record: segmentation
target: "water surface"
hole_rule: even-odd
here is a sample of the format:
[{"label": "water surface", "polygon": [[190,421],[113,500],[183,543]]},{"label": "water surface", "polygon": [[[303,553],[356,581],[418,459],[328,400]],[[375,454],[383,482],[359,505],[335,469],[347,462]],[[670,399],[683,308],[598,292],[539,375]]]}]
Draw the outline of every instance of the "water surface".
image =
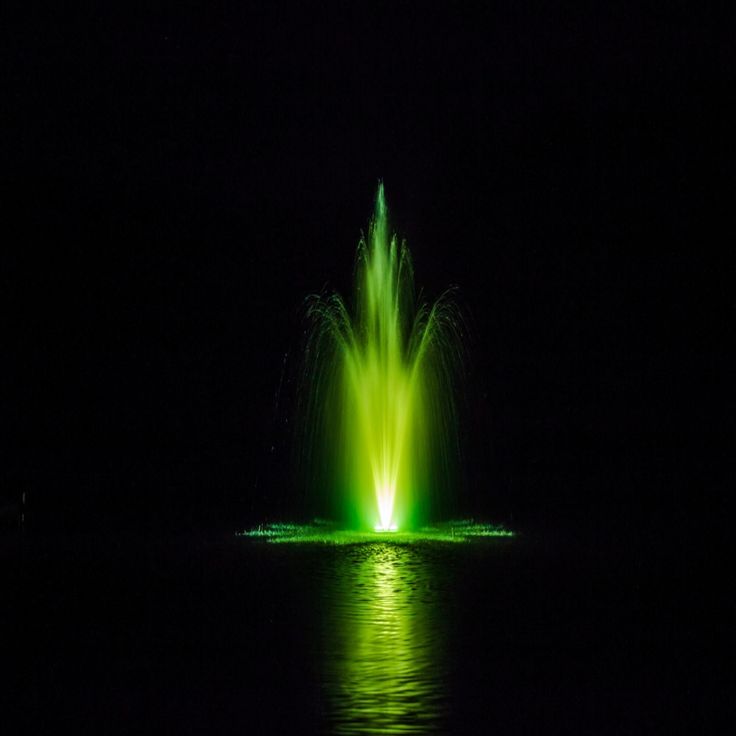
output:
[{"label": "water surface", "polygon": [[677,547],[665,549],[591,539],[574,543],[562,537],[526,535],[456,544],[425,542],[403,545],[386,542],[352,545],[270,544],[219,534],[30,536],[2,541],[3,566],[17,586],[20,629],[6,627],[5,641],[23,643],[8,696],[21,707],[27,733],[79,732],[116,733],[158,732],[224,734],[479,733],[607,733],[702,732],[720,688],[710,669],[712,623],[698,586],[700,568],[695,556],[676,555]]},{"label": "water surface", "polygon": [[332,557],[321,572],[322,662],[320,674],[327,704],[328,719],[335,733],[428,733],[440,729],[446,721],[448,705],[447,627],[453,624],[447,613],[451,596],[451,580],[438,547],[429,545],[399,545],[380,543],[352,546]]}]

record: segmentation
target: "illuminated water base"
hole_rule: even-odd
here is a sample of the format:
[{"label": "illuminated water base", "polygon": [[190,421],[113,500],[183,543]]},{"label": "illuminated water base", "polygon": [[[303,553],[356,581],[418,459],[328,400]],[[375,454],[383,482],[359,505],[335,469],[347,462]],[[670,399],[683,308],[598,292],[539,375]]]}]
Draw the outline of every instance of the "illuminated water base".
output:
[{"label": "illuminated water base", "polygon": [[303,407],[308,463],[313,488],[329,489],[330,515],[344,520],[351,528],[392,532],[418,528],[439,511],[437,501],[449,493],[457,450],[454,385],[461,362],[462,321],[448,291],[431,305],[415,300],[412,264],[408,248],[390,233],[383,185],[379,185],[368,235],[360,241],[357,251],[355,297],[350,306],[336,293],[311,298],[308,311],[312,324],[307,348]]},{"label": "illuminated water base", "polygon": [[516,536],[514,532],[502,526],[480,523],[469,520],[457,520],[409,531],[375,531],[345,530],[330,522],[317,521],[311,524],[301,524],[277,523],[262,525],[254,529],[237,533],[241,537],[273,543],[284,543],[337,545],[374,544],[378,542],[386,542],[398,544],[431,543],[460,543],[487,538],[508,538]]}]

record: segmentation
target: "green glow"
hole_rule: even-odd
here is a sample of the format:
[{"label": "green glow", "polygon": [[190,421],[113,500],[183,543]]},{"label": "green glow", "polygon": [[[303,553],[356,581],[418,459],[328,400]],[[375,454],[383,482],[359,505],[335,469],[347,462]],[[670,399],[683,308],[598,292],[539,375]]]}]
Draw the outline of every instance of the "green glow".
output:
[{"label": "green glow", "polygon": [[444,695],[448,675],[447,646],[447,622],[450,617],[447,572],[432,565],[432,555],[418,547],[376,544],[350,548],[328,561],[329,567],[323,582],[323,630],[321,674],[325,689],[329,733],[354,734],[424,734],[445,732],[448,714],[447,701]]},{"label": "green glow", "polygon": [[413,272],[409,250],[390,233],[382,183],[377,192],[374,215],[365,238],[361,239],[357,253],[355,298],[352,311],[338,294],[312,298],[308,313],[314,322],[307,353],[307,403],[306,422],[312,466],[318,466],[312,485],[327,488],[332,496],[332,508],[355,529],[392,531],[416,528],[431,515],[433,501],[447,493],[457,449],[453,381],[459,365],[460,325],[456,308],[446,293],[431,305],[415,302]]},{"label": "green glow", "polygon": [[398,544],[435,543],[460,543],[485,538],[507,538],[515,536],[514,532],[501,526],[479,523],[468,520],[458,520],[421,528],[413,531],[377,531],[345,530],[327,522],[318,522],[302,525],[281,523],[262,525],[255,529],[242,532],[237,536],[274,543],[283,543],[341,545],[372,544],[386,542]]}]

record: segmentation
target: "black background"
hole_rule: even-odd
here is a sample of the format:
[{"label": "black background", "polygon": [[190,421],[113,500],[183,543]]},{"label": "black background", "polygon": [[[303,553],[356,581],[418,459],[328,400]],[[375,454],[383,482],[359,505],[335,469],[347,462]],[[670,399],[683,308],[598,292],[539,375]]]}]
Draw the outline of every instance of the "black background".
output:
[{"label": "black background", "polygon": [[[406,547],[408,557],[428,555],[454,580],[433,594],[448,600],[455,674],[442,683],[454,710],[454,731],[609,733],[716,733],[722,704],[733,714],[733,667],[721,674],[716,661],[732,652],[733,601],[718,532],[729,532],[733,475],[734,190],[732,8],[705,3],[533,3],[514,1],[432,9],[352,3],[342,10],[241,3],[104,4],[83,8],[3,5],[0,115],[0,526],[2,663],[12,671],[0,696],[5,724],[11,706],[20,706],[32,733],[79,725],[100,731],[169,727],[178,731],[298,733],[324,728],[325,689],[318,672],[331,636],[320,616],[334,601],[318,585],[341,550],[250,546],[231,532],[253,524],[315,515],[295,466],[294,408],[307,296],[328,287],[349,294],[355,248],[382,179],[394,225],[412,250],[418,283],[431,298],[453,283],[471,329],[461,428],[464,476],[453,490],[456,513],[508,524],[522,533],[510,546]],[[17,533],[21,493],[26,493],[24,532]]]},{"label": "black background", "polygon": [[27,529],[242,527],[257,520],[310,513],[294,474],[291,405],[298,371],[303,299],[327,286],[349,293],[355,244],[369,217],[378,179],[383,179],[394,224],[413,252],[418,283],[429,297],[455,283],[472,329],[463,426],[466,476],[456,509],[522,526],[566,524],[598,531],[687,529],[724,516],[733,440],[727,350],[733,317],[733,135],[726,113],[734,82],[729,49],[734,23],[704,4],[556,4],[507,2],[441,10],[354,4],[343,11],[180,3],[157,9],[4,11],[11,38],[4,64],[2,195],[5,225],[2,250],[3,390],[3,503],[27,493]]}]

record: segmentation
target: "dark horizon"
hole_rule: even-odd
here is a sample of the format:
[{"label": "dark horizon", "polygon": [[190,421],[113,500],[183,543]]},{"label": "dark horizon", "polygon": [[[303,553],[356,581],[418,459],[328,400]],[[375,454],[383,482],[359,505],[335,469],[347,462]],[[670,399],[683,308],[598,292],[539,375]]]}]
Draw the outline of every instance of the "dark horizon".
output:
[{"label": "dark horizon", "polygon": [[670,8],[660,19],[639,8],[538,11],[504,4],[469,17],[409,16],[364,8],[353,17],[205,11],[45,18],[19,17],[10,71],[2,195],[11,217],[3,255],[4,317],[11,335],[7,350],[2,504],[28,493],[28,531],[208,526],[242,527],[259,519],[310,513],[293,472],[290,403],[299,362],[302,301],[326,286],[349,294],[355,247],[370,214],[376,182],[384,180],[394,226],[413,252],[417,283],[430,297],[455,284],[473,331],[463,426],[466,477],[457,512],[525,525],[581,524],[599,528],[682,526],[720,516],[726,484],[718,469],[730,451],[732,418],[725,419],[725,334],[733,312],[729,300],[732,233],[732,133],[722,112],[734,69],[726,65],[727,34],[704,9]]}]

